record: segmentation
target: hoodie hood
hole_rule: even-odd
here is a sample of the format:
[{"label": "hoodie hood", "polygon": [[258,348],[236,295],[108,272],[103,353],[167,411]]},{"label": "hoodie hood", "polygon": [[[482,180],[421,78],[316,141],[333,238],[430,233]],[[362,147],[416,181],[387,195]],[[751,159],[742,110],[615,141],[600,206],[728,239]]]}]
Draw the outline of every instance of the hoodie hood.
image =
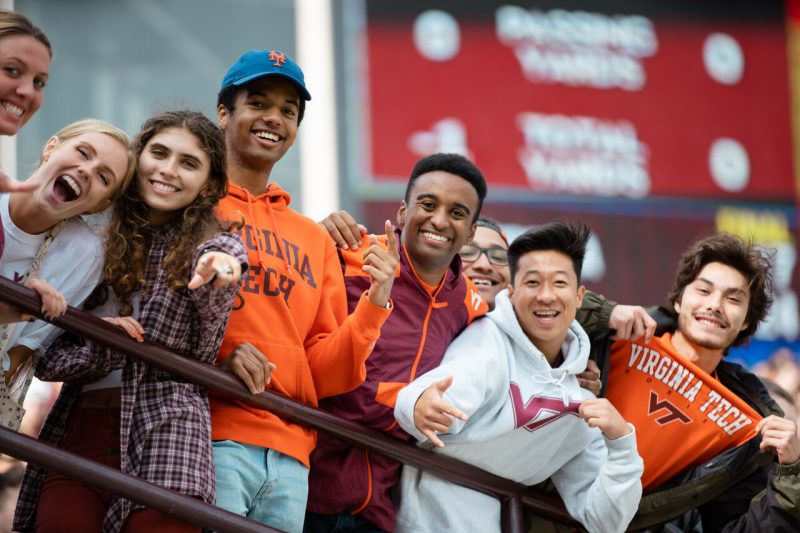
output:
[{"label": "hoodie hood", "polygon": [[[262,194],[254,196],[246,189],[229,180],[228,185],[228,196],[238,199],[247,203],[247,212],[245,216],[250,220],[254,227],[269,227],[274,231],[278,243],[284,243],[275,215],[276,211],[280,212],[287,210],[291,200],[289,193],[283,189],[276,183],[269,183]],[[268,224],[256,218],[256,211],[253,207],[254,203],[264,203],[269,219]],[[282,249],[281,255],[286,273],[293,278],[293,271],[288,261],[286,251]],[[257,240],[259,263],[265,270],[264,252],[261,242]]]},{"label": "hoodie hood", "polygon": [[521,327],[509,298],[507,289],[503,289],[496,297],[494,310],[486,315],[493,323],[511,339],[515,346],[515,351],[531,355],[530,360],[538,367],[545,366],[552,377],[559,380],[563,379],[565,375],[578,374],[585,371],[590,351],[590,344],[588,336],[578,322],[574,320],[568,329],[561,349],[564,360],[563,364],[557,368],[552,368],[544,355],[530,340]]},{"label": "hoodie hood", "polygon": [[253,201],[261,201],[266,202],[274,209],[279,210],[285,210],[289,205],[291,201],[290,194],[277,183],[272,182],[267,185],[263,193],[254,196],[246,189],[231,181],[228,181],[228,195],[235,198],[248,202]]}]

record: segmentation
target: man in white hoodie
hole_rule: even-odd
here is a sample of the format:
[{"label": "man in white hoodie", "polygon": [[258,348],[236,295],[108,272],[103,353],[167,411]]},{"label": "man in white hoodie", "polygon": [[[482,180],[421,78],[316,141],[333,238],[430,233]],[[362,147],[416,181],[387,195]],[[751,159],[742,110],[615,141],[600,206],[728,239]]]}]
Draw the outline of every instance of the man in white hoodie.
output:
[{"label": "man in white hoodie", "polygon": [[[468,327],[451,343],[440,366],[417,379],[400,392],[394,413],[401,427],[423,443],[431,442],[438,451],[520,483],[532,485],[551,477],[570,514],[590,531],[623,532],[636,512],[641,493],[642,462],[637,452],[634,430],[606,399],[596,399],[579,385],[577,375],[586,368],[590,341],[574,318],[585,291],[579,280],[589,229],[558,222],[541,226],[518,237],[509,248],[511,287],[497,295],[495,310]],[[500,501],[406,466],[402,478],[396,531],[500,531]]]}]

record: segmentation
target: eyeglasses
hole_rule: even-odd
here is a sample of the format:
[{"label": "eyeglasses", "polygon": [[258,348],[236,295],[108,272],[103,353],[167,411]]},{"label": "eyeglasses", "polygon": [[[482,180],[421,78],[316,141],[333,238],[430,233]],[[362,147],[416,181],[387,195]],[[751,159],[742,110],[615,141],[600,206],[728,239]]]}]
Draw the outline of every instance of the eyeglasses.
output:
[{"label": "eyeglasses", "polygon": [[499,266],[508,266],[508,250],[501,248],[484,248],[470,244],[468,244],[463,246],[459,252],[459,254],[463,261],[471,263],[477,261],[480,257],[481,254],[485,253],[490,263]]}]

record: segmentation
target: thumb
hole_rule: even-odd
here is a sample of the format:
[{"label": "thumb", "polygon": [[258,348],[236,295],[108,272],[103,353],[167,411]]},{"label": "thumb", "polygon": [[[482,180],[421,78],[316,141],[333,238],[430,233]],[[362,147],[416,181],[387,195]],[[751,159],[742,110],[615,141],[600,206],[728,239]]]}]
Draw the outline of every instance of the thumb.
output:
[{"label": "thumb", "polygon": [[392,257],[399,260],[399,254],[397,242],[397,238],[390,220],[387,219],[385,222],[385,230],[387,241],[388,251]]},{"label": "thumb", "polygon": [[436,388],[442,395],[452,384],[453,380],[453,376],[451,375],[435,383]]}]

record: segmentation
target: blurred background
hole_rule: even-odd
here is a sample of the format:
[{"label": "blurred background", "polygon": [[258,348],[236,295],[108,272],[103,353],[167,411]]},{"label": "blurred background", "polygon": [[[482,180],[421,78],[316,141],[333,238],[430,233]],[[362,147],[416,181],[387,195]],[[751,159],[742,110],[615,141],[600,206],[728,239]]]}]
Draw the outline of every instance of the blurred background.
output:
[{"label": "blurred background", "polygon": [[216,93],[225,70],[244,50],[276,47],[299,59],[313,97],[300,132],[299,148],[291,149],[272,177],[292,193],[294,206],[317,220],[334,209],[347,209],[374,231],[395,214],[413,163],[420,157],[436,151],[462,152],[485,172],[491,187],[484,213],[501,221],[512,237],[529,226],[558,218],[587,221],[595,232],[585,270],[586,286],[617,301],[650,305],[664,302],[679,255],[690,242],[722,229],[758,241],[776,251],[775,306],[751,343],[729,354],[798,393],[800,344],[798,241],[800,54],[800,0],[716,1],[691,0],[623,1],[368,0],[16,0],[5,4],[27,15],[48,32],[55,54],[43,108],[15,140],[16,174],[27,176],[48,136],[68,122],[90,115],[108,120],[134,134],[146,117],[168,108],[193,106],[215,117]]}]

